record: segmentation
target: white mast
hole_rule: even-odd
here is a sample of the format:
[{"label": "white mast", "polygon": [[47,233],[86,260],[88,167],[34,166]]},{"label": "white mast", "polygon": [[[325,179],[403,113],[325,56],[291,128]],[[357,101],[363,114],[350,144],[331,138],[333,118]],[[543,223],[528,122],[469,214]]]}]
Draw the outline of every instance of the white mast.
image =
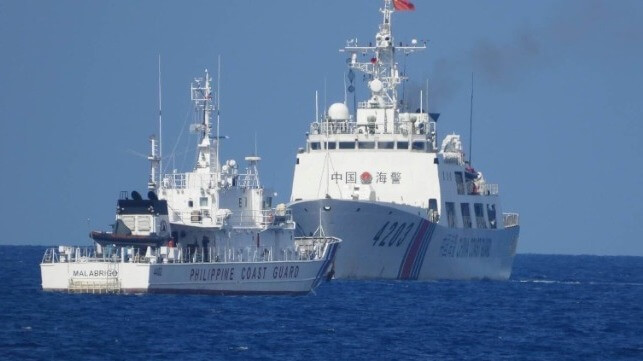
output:
[{"label": "white mast", "polygon": [[160,158],[158,152],[158,145],[156,139],[154,135],[149,137],[151,148],[151,154],[147,158],[150,162],[150,177],[148,183],[148,189],[152,191],[156,191],[161,183],[157,183],[157,175],[160,181]]},{"label": "white mast", "polygon": [[221,79],[221,55],[219,55],[218,58],[217,84],[217,102],[216,106],[217,114],[216,139],[216,170],[219,174],[219,167],[220,163],[219,156],[219,148],[220,150],[219,144],[221,140],[220,133],[220,99],[221,87],[220,83]]},{"label": "white mast", "polygon": [[158,60],[158,89],[159,111],[159,133],[158,148],[159,168],[158,181],[158,185],[162,185],[162,174],[163,170],[162,165],[162,99],[161,76],[161,58],[159,53]]},{"label": "white mast", "polygon": [[211,140],[211,133],[212,129],[211,118],[211,114],[213,109],[212,98],[211,79],[206,68],[205,74],[205,78],[195,78],[191,87],[191,99],[194,103],[197,114],[201,115],[200,123],[191,125],[191,131],[200,133],[201,138],[198,145],[198,153],[196,165],[196,171],[204,173],[212,173],[217,171],[219,167],[215,164],[218,158],[216,147],[213,147]]},{"label": "white mast", "polygon": [[[384,0],[384,7],[380,10],[384,16],[375,37],[375,45],[359,46],[356,39],[349,40],[341,52],[347,52],[351,54],[349,66],[370,76],[369,87],[372,93],[372,97],[369,103],[378,108],[386,108],[397,109],[398,103],[397,86],[407,78],[400,75],[395,57],[396,52],[407,54],[420,50],[426,49],[426,44],[417,47],[417,40],[413,39],[410,45],[395,45],[392,33],[392,26],[391,15],[395,11],[391,0]],[[366,62],[358,61],[358,54],[370,54],[370,59]]]}]

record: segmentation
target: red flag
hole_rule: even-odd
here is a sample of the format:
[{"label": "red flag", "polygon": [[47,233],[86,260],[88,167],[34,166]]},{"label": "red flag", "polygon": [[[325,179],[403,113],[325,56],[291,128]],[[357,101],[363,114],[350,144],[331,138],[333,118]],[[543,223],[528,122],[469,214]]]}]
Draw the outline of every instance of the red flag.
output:
[{"label": "red flag", "polygon": [[393,3],[395,10],[402,11],[411,11],[415,10],[415,6],[408,0],[393,0]]}]

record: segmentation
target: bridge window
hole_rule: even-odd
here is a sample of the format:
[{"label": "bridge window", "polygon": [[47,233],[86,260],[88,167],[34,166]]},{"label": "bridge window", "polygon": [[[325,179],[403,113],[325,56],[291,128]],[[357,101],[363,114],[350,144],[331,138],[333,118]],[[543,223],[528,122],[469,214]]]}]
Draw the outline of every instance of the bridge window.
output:
[{"label": "bridge window", "polygon": [[339,149],[354,149],[355,147],[355,142],[339,142]]},{"label": "bridge window", "polygon": [[394,142],[387,142],[381,141],[379,142],[378,143],[378,148],[381,149],[394,149]]},{"label": "bridge window", "polygon": [[476,222],[477,228],[484,229],[488,228],[487,227],[486,221],[484,217],[484,211],[483,204],[481,203],[474,203],[474,211],[476,219]]},{"label": "bridge window", "polygon": [[456,226],[456,221],[455,206],[453,202],[445,202],[445,206],[447,215],[448,227],[451,228],[455,228]]},{"label": "bridge window", "polygon": [[327,149],[336,149],[336,143],[334,142],[329,142],[325,143],[327,144]]},{"label": "bridge window", "polygon": [[407,150],[408,148],[408,144],[410,144],[406,141],[400,141],[398,142],[397,143],[397,149],[403,149]]},{"label": "bridge window", "polygon": [[374,149],[375,147],[375,143],[373,142],[358,142],[358,148],[361,149]]},{"label": "bridge window", "polygon": [[455,172],[456,183],[457,187],[457,193],[460,194],[460,195],[465,193],[464,185],[463,174],[462,172]]},{"label": "bridge window", "polygon": [[321,149],[321,146],[319,142],[311,142],[310,145],[310,149],[313,150],[317,150]]},{"label": "bridge window", "polygon": [[472,228],[472,224],[469,205],[468,203],[461,203],[461,210],[463,222],[463,227],[466,228]]},{"label": "bridge window", "polygon": [[412,143],[412,150],[425,150],[425,148],[426,142],[422,141],[418,142],[417,141]]},{"label": "bridge window", "polygon": [[207,207],[208,205],[208,198],[206,197],[200,197],[200,207]]}]

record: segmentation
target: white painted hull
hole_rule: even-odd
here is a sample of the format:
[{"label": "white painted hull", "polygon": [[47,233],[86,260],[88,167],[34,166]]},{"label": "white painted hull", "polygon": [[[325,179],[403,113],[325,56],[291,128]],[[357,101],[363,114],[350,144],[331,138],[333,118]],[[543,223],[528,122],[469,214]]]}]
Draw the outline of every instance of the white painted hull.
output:
[{"label": "white painted hull", "polygon": [[299,233],[307,235],[317,229],[321,220],[324,232],[342,239],[335,262],[335,277],[347,279],[399,279],[422,280],[451,279],[482,279],[505,280],[510,277],[519,233],[519,226],[502,229],[473,229],[449,228],[430,222],[421,216],[386,203],[331,199],[293,202],[290,206]]},{"label": "white painted hull", "polygon": [[61,262],[41,264],[42,288],[46,291],[110,292],[135,293],[195,293],[224,295],[235,294],[307,294],[321,283],[331,269],[336,246],[335,245],[323,259],[307,261],[258,262],[178,263],[157,264],[121,262]]}]

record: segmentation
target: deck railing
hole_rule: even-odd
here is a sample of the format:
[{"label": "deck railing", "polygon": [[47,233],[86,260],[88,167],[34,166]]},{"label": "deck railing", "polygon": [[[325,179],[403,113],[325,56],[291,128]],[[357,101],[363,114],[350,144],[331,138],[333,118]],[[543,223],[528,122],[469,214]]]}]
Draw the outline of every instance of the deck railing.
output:
[{"label": "deck railing", "polygon": [[[330,237],[322,238],[308,237],[297,240],[296,246],[277,249],[270,247],[257,246],[233,247],[222,246],[204,247],[160,247],[153,249],[149,246],[148,250],[131,247],[106,247],[99,253],[92,247],[72,247],[62,246],[57,249],[53,248],[47,249],[43,258],[43,264],[52,263],[91,263],[96,262],[117,264],[122,262],[127,263],[196,263],[242,262],[291,261],[301,261],[318,259],[324,256],[327,244],[338,243],[337,239]],[[94,288],[91,283],[77,284],[78,288]]]}]

